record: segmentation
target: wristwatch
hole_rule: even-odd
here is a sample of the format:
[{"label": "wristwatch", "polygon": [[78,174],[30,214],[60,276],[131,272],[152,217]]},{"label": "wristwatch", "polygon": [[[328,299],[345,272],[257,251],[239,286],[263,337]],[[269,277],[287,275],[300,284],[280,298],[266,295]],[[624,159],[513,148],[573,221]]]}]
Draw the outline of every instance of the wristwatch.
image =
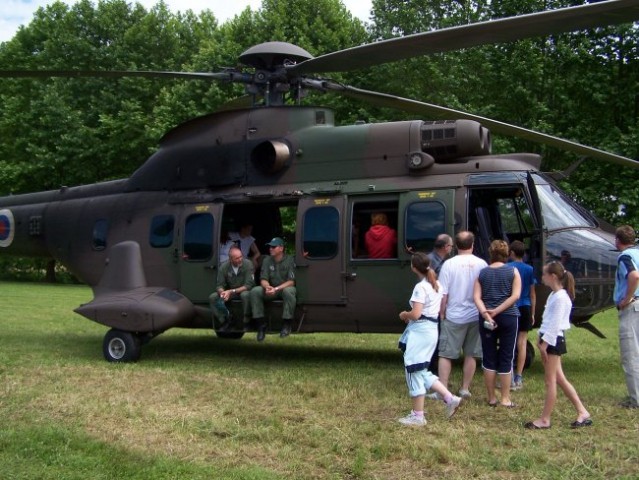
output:
[{"label": "wristwatch", "polygon": [[236,289],[232,289],[232,294],[235,294],[236,293]]}]

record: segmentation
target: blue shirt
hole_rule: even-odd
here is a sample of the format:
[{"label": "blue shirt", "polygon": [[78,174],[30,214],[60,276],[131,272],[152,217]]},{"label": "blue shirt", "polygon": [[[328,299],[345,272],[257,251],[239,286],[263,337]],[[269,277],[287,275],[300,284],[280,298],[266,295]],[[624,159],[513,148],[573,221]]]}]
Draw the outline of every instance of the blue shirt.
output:
[{"label": "blue shirt", "polygon": [[[627,279],[629,273],[638,269],[639,261],[639,248],[635,246],[623,250],[618,257],[617,261],[618,261],[615,286],[613,296],[614,304],[619,304],[626,296],[628,286]],[[634,292],[634,296],[639,296],[639,288]]]},{"label": "blue shirt", "polygon": [[521,261],[513,261],[508,264],[515,267],[519,271],[521,279],[521,293],[519,298],[515,305],[518,307],[521,306],[531,306],[531,302],[530,293],[531,287],[537,284],[537,281],[534,275],[533,267]]}]

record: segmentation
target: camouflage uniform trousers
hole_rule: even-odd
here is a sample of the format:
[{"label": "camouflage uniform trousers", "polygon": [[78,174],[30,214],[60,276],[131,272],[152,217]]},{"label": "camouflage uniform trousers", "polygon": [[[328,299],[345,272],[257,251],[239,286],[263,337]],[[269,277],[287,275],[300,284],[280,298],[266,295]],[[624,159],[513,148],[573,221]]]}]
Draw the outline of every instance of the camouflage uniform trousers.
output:
[{"label": "camouflage uniform trousers", "polygon": [[293,286],[287,287],[279,291],[274,295],[268,296],[264,295],[264,288],[260,286],[255,286],[250,293],[250,299],[252,315],[255,319],[264,317],[264,302],[279,299],[283,300],[283,309],[282,320],[293,320],[296,304],[296,287]]}]

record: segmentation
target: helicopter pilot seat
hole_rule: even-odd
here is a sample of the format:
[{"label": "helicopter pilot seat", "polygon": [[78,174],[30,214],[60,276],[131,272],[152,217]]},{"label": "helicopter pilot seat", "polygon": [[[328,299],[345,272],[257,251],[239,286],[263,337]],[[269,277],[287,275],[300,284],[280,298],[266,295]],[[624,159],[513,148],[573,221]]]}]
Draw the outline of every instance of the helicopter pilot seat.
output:
[{"label": "helicopter pilot seat", "polygon": [[[495,208],[492,212],[493,214],[491,219],[491,211],[490,207],[480,206],[475,208],[476,221],[475,232],[475,249],[474,254],[486,260],[489,258],[489,248],[492,241],[496,239],[502,239],[509,244],[509,239],[503,229],[500,212]],[[495,232],[495,226],[497,230]]]}]

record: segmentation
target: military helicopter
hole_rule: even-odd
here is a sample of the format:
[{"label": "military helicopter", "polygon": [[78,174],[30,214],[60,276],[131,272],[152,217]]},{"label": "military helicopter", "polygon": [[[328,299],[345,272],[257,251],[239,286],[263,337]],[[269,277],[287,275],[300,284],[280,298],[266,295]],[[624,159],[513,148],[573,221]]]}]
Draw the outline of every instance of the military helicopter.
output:
[{"label": "military helicopter", "polygon": [[[467,229],[476,233],[475,254],[486,257],[488,243],[495,238],[524,241],[528,260],[539,274],[545,261],[571,256],[569,265],[576,278],[578,291],[572,321],[598,332],[588,321],[593,314],[610,307],[616,256],[610,229],[560,191],[551,177],[540,172],[541,156],[528,153],[491,155],[491,132],[512,135],[624,166],[639,167],[637,161],[566,140],[456,110],[361,89],[310,75],[350,70],[411,57],[484,44],[639,20],[639,1],[616,0],[461,26],[363,45],[317,57],[289,43],[271,42],[248,48],[239,59],[249,70],[227,70],[216,73],[154,72],[0,71],[0,77],[160,76],[241,82],[256,103],[246,108],[224,109],[181,124],[163,136],[158,150],[127,179],[0,198],[0,252],[10,255],[54,258],[93,289],[94,299],[74,311],[109,328],[103,340],[103,355],[108,362],[138,361],[144,343],[173,327],[216,329],[218,337],[240,339],[245,331],[222,331],[212,323],[208,298],[216,283],[221,232],[244,222],[251,223],[260,249],[274,236],[284,236],[283,215],[295,215],[296,231],[286,239],[297,264],[298,305],[293,329],[298,332],[399,332],[404,327],[397,319],[415,280],[410,272],[410,251],[431,251],[437,234]],[[303,91],[314,89],[335,93],[380,105],[451,120],[424,121],[419,120],[337,126],[331,109],[299,105]],[[376,212],[385,213],[398,236],[398,248],[393,258],[369,258],[362,238]],[[278,328],[279,308],[275,301],[268,312],[271,329]]]}]

